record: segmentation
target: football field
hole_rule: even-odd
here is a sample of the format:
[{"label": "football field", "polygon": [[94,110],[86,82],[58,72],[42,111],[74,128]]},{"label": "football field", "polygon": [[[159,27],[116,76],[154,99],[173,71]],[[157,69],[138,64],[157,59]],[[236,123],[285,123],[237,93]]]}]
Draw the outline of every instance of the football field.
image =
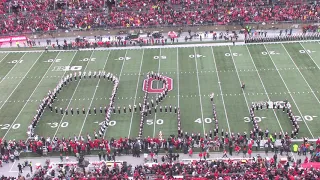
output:
[{"label": "football field", "polygon": [[[320,73],[320,44],[316,42],[227,46],[218,46],[170,47],[143,49],[138,48],[113,50],[50,51],[47,53],[38,51],[22,52],[0,52],[0,137],[7,139],[27,139],[27,130],[42,100],[47,94],[49,90],[53,90],[61,79],[68,74],[80,71],[84,72],[105,71],[116,75],[119,79],[119,87],[114,104],[116,108],[121,107],[121,113],[112,113],[108,129],[104,138],[137,137],[139,132],[140,113],[129,112],[128,107],[142,103],[144,94],[143,85],[147,73],[152,71],[172,79],[172,89],[158,107],[181,107],[181,127],[184,132],[205,134],[214,129],[215,125],[213,118],[210,94],[215,93],[214,100],[217,112],[219,131],[249,133],[253,126],[249,118],[249,108],[252,103],[289,101],[300,127],[298,138],[304,137],[317,138],[320,134],[320,85],[319,81]],[[69,114],[52,112],[47,107],[36,128],[36,132],[39,136],[50,137],[71,137],[89,134],[93,136],[94,131],[99,131],[101,123],[104,119],[106,113],[100,113],[100,107],[108,106],[113,86],[112,82],[102,78],[87,78],[70,82],[58,95],[53,107],[68,109],[80,108],[80,113]],[[143,129],[143,136],[156,137],[161,130],[164,137],[177,133],[177,114],[161,112],[154,113],[152,109],[152,114],[146,118]],[[268,129],[272,133],[286,132],[291,133],[292,125],[287,114],[280,110],[264,109],[255,112],[256,119],[262,130]],[[152,80],[152,89],[161,89],[163,84]],[[239,87],[243,81],[246,86],[244,90]],[[150,93],[149,99],[154,98],[157,94]],[[127,109],[126,113],[122,112],[123,106]],[[93,108],[97,108],[97,114],[93,113]],[[91,114],[87,113],[88,108],[92,110]],[[84,107],[86,112],[82,113]]]}]

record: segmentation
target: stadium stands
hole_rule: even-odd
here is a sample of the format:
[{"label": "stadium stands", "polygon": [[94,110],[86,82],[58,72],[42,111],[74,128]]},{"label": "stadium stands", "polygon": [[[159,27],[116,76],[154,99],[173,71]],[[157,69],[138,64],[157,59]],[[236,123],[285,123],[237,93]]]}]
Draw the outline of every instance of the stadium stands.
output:
[{"label": "stadium stands", "polygon": [[[47,153],[60,152],[61,156],[76,156],[80,162],[65,162],[60,169],[54,169],[59,163],[51,163],[47,168],[38,167],[35,179],[43,179],[44,176],[52,174],[59,175],[63,177],[66,173],[60,173],[63,166],[68,166],[69,169],[83,169],[81,168],[76,168],[80,163],[82,155],[91,154],[93,150],[103,152],[105,161],[115,161],[117,155],[127,155],[131,154],[135,157],[140,157],[141,152],[146,155],[145,160],[151,162],[142,166],[136,167],[131,173],[129,168],[124,169],[123,162],[118,161],[114,164],[99,162],[94,162],[88,163],[95,167],[85,174],[90,179],[97,177],[105,177],[108,179],[115,179],[119,178],[126,179],[133,176],[136,179],[143,179],[152,175],[153,179],[171,179],[175,176],[181,177],[187,179],[218,179],[218,177],[226,178],[253,179],[262,178],[277,179],[284,177],[291,179],[295,177],[302,177],[311,178],[318,176],[319,171],[312,169],[316,166],[307,167],[309,162],[319,162],[320,153],[320,139],[316,140],[312,143],[305,139],[298,145],[297,141],[291,139],[289,135],[267,135],[263,134],[258,136],[250,133],[250,136],[245,133],[230,134],[222,131],[218,134],[211,131],[204,136],[197,134],[191,134],[181,131],[181,134],[176,137],[172,136],[164,140],[160,135],[156,138],[147,137],[139,139],[121,138],[117,139],[111,138],[110,140],[100,139],[97,134],[93,139],[88,134],[86,138],[82,137],[66,138],[59,139],[56,137],[52,138],[37,137],[32,141],[1,140],[1,162],[6,163],[14,162],[16,150],[29,151],[43,155]],[[276,152],[288,156],[288,161],[290,161],[290,155],[292,144],[294,152],[304,156],[309,152],[312,156],[311,160],[305,158],[303,166],[307,168],[301,168],[301,160],[296,161],[292,166],[291,162],[286,164],[287,158],[283,160],[274,158],[251,158],[251,154],[252,150],[258,150],[263,147],[266,154],[271,150],[271,155]],[[179,156],[173,152],[179,152],[193,156],[194,151],[199,152],[200,160],[189,159],[179,160]],[[209,159],[211,151],[224,151],[221,155],[224,159]],[[85,177],[83,171],[78,172],[73,170],[68,174],[74,178],[81,177]],[[233,153],[238,155],[242,152],[244,158],[232,158]],[[168,152],[165,156],[158,156],[158,152]],[[154,160],[159,158],[159,162]],[[276,143],[274,139],[278,139]],[[112,169],[113,165],[116,169]]]},{"label": "stadium stands", "polygon": [[196,25],[217,24],[221,24],[259,22],[271,23],[277,21],[303,22],[304,21],[315,21],[319,20],[318,11],[319,5],[310,4],[308,1],[285,1],[281,0],[272,6],[263,0],[257,1],[234,0],[226,2],[222,0],[190,0],[186,1],[176,0],[165,1],[161,0],[148,1],[126,0],[119,1],[116,5],[110,5],[101,0],[79,1],[58,1],[46,0],[40,3],[32,0],[10,2],[6,1],[0,2],[0,10],[1,14],[0,19],[1,25],[0,30],[2,34],[15,33],[38,32],[62,29],[81,29],[104,28],[106,27],[113,28],[160,26]]},{"label": "stadium stands", "polygon": [[95,180],[100,178],[105,179],[147,179],[166,180],[177,179],[198,180],[221,179],[238,179],[242,180],[265,179],[273,179],[277,180],[282,179],[319,179],[319,173],[318,168],[312,167],[304,167],[308,162],[308,158],[305,158],[304,162],[292,163],[286,160],[271,158],[263,158],[259,156],[252,158],[225,159],[203,160],[183,160],[180,162],[170,162],[166,161],[161,163],[147,163],[133,167],[132,166],[120,161],[112,162],[101,161],[88,164],[86,169],[80,168],[77,162],[53,163],[49,162],[45,168],[40,165],[37,165],[32,179],[46,179],[54,177],[62,179],[66,178],[75,179]]}]

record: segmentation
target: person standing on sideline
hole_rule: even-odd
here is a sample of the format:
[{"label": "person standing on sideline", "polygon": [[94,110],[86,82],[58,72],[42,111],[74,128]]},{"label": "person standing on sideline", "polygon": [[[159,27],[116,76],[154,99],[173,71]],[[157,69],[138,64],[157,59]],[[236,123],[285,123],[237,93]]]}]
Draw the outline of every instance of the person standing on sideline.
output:
[{"label": "person standing on sideline", "polygon": [[99,161],[101,161],[101,152],[98,153]]},{"label": "person standing on sideline", "polygon": [[227,153],[228,152],[224,149],[222,158],[228,158]]},{"label": "person standing on sideline", "polygon": [[23,174],[21,173],[23,173],[22,170],[22,166],[19,162],[18,165],[19,166],[17,166],[19,170],[19,173]]},{"label": "person standing on sideline", "polygon": [[33,172],[32,161],[31,163],[31,160],[29,164],[31,175]]}]

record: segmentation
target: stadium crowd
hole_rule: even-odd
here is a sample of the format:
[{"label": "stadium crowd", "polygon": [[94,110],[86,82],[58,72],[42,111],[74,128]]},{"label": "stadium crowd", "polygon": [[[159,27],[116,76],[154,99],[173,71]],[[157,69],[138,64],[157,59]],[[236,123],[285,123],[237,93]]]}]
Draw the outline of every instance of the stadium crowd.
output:
[{"label": "stadium crowd", "polygon": [[[78,171],[61,170],[57,170],[53,172],[51,168],[39,168],[34,175],[40,179],[47,175],[81,177],[98,177],[105,176],[111,179],[117,179],[132,176],[136,179],[143,179],[147,176],[159,176],[159,179],[171,179],[175,175],[195,177],[199,176],[210,179],[219,177],[230,178],[250,179],[265,178],[279,179],[281,177],[286,177],[291,180],[294,177],[309,177],[318,178],[320,172],[312,169],[300,169],[301,160],[289,165],[291,157],[289,155],[292,143],[294,148],[294,152],[304,156],[308,153],[312,154],[312,159],[305,158],[304,163],[318,161],[319,163],[320,151],[320,137],[314,144],[305,140],[296,150],[289,136],[282,137],[280,146],[274,143],[274,138],[279,138],[279,136],[252,136],[251,138],[244,133],[239,135],[239,133],[230,135],[222,130],[219,135],[211,131],[205,137],[198,134],[182,132],[177,136],[172,136],[166,139],[146,137],[141,139],[122,138],[116,139],[112,138],[109,140],[99,138],[97,134],[93,139],[88,134],[87,138],[65,138],[59,139],[55,136],[53,139],[41,137],[35,137],[34,141],[11,141],[1,140],[1,163],[6,163],[13,162],[20,157],[18,151],[31,151],[41,155],[58,151],[62,160],[67,156],[76,156],[80,163],[83,156],[89,154],[94,150],[99,152],[99,160],[111,161],[115,162],[117,156],[132,154],[135,157],[140,157],[140,154],[144,154],[145,162],[151,161],[151,165],[137,167],[131,172],[127,169],[125,170],[121,167],[113,170],[100,166],[93,171],[88,172]],[[242,153],[244,158],[251,158],[252,151],[257,150],[262,141],[266,155],[270,152],[271,159],[257,159],[243,163],[232,160],[232,155]],[[221,156],[231,160],[224,162],[218,162],[202,161],[210,158],[210,153],[213,151],[222,151]],[[189,163],[179,162],[179,155],[175,153],[182,153],[187,154],[191,157],[199,157],[200,161],[193,161]],[[281,155],[288,155],[289,160],[287,164],[281,164],[277,156],[278,152]],[[163,156],[158,154],[161,151],[167,154]],[[199,154],[194,155],[194,151],[199,151]],[[256,163],[260,163],[258,167]],[[161,161],[158,165],[158,160]]]},{"label": "stadium crowd", "polygon": [[[76,168],[78,165],[72,163],[68,163],[58,167],[54,167],[50,165],[47,169],[41,167],[35,172],[34,179],[44,179],[47,177],[52,177],[76,179],[83,178],[83,179],[94,180],[101,178],[108,179],[129,179],[129,177],[133,177],[133,179],[149,179],[164,180],[179,179],[196,180],[219,179],[250,179],[275,179],[277,180],[283,178],[290,179],[319,179],[319,173],[317,169],[311,168],[301,168],[301,162],[293,163],[286,161],[277,160],[276,158],[263,158],[258,156],[250,159],[239,159],[235,160],[229,159],[224,159],[208,161],[204,160],[195,160],[184,162],[171,162],[165,161],[161,163],[146,163],[143,165],[138,165],[133,168],[132,166],[122,163],[108,163],[103,161],[94,163],[90,170],[83,170],[77,171]],[[308,161],[307,157],[304,162]]]},{"label": "stadium crowd", "polygon": [[1,34],[14,33],[19,33],[54,30],[61,29],[86,29],[111,27],[109,28],[123,27],[171,26],[213,24],[219,24],[255,22],[294,21],[304,21],[311,20],[315,21],[319,20],[318,11],[319,5],[310,3],[306,1],[284,0],[277,1],[272,5],[263,0],[234,0],[230,1],[218,0],[153,0],[123,0],[115,2],[111,1],[94,0],[86,1],[82,0],[74,1],[69,0],[65,1],[61,1],[45,0],[40,2],[33,0],[19,0],[17,1],[2,1],[0,4],[0,28]]}]

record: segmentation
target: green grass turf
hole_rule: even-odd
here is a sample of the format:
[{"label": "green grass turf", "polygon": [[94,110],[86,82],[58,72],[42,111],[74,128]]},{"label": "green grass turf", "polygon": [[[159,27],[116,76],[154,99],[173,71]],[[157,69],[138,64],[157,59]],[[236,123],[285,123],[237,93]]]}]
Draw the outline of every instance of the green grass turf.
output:
[{"label": "green grass turf", "polygon": [[[198,47],[173,47],[153,49],[143,49],[52,52],[46,53],[34,52],[22,53],[6,52],[0,53],[0,136],[9,139],[26,139],[27,128],[36,112],[42,98],[46,96],[49,89],[53,89],[62,77],[75,71],[55,71],[58,66],[81,66],[83,72],[104,70],[115,74],[120,80],[119,88],[115,102],[115,107],[127,107],[127,113],[112,114],[111,118],[112,122],[104,137],[134,137],[138,135],[140,117],[139,113],[129,113],[127,105],[137,105],[142,102],[144,94],[142,87],[147,72],[151,71],[160,73],[173,79],[173,89],[161,103],[162,107],[177,106],[181,107],[181,121],[183,130],[192,133],[207,133],[215,127],[212,117],[212,106],[208,94],[215,93],[215,102],[219,124],[219,129],[228,132],[249,132],[252,127],[252,122],[244,122],[249,115],[248,108],[252,102],[267,101],[281,101],[287,99],[291,103],[294,114],[299,117],[300,129],[299,137],[317,138],[320,134],[318,129],[320,113],[318,109],[320,108],[319,93],[320,87],[318,80],[320,73],[320,43],[290,43],[286,44],[252,45],[244,46]],[[81,109],[91,107],[91,109],[107,106],[113,85],[110,81],[103,79],[91,79],[87,78],[70,83],[58,96],[53,106],[65,108]],[[99,131],[99,123],[103,121],[105,114],[89,115],[65,115],[46,110],[36,129],[36,133],[45,137],[49,136],[70,137],[89,134],[93,135],[94,130]],[[165,137],[177,133],[177,127],[176,114],[159,112],[148,115],[144,127],[143,136],[157,136],[161,130]],[[258,123],[262,129],[268,128],[270,132],[291,132],[291,125],[287,115],[280,110],[269,109],[256,112],[256,116],[262,121]],[[152,88],[162,87],[162,83],[154,82]],[[244,91],[239,87],[241,82],[245,82],[246,86]],[[124,57],[131,58],[125,61],[120,58]],[[150,94],[150,97],[155,98],[156,94]],[[49,58],[55,60],[48,62]]]}]

